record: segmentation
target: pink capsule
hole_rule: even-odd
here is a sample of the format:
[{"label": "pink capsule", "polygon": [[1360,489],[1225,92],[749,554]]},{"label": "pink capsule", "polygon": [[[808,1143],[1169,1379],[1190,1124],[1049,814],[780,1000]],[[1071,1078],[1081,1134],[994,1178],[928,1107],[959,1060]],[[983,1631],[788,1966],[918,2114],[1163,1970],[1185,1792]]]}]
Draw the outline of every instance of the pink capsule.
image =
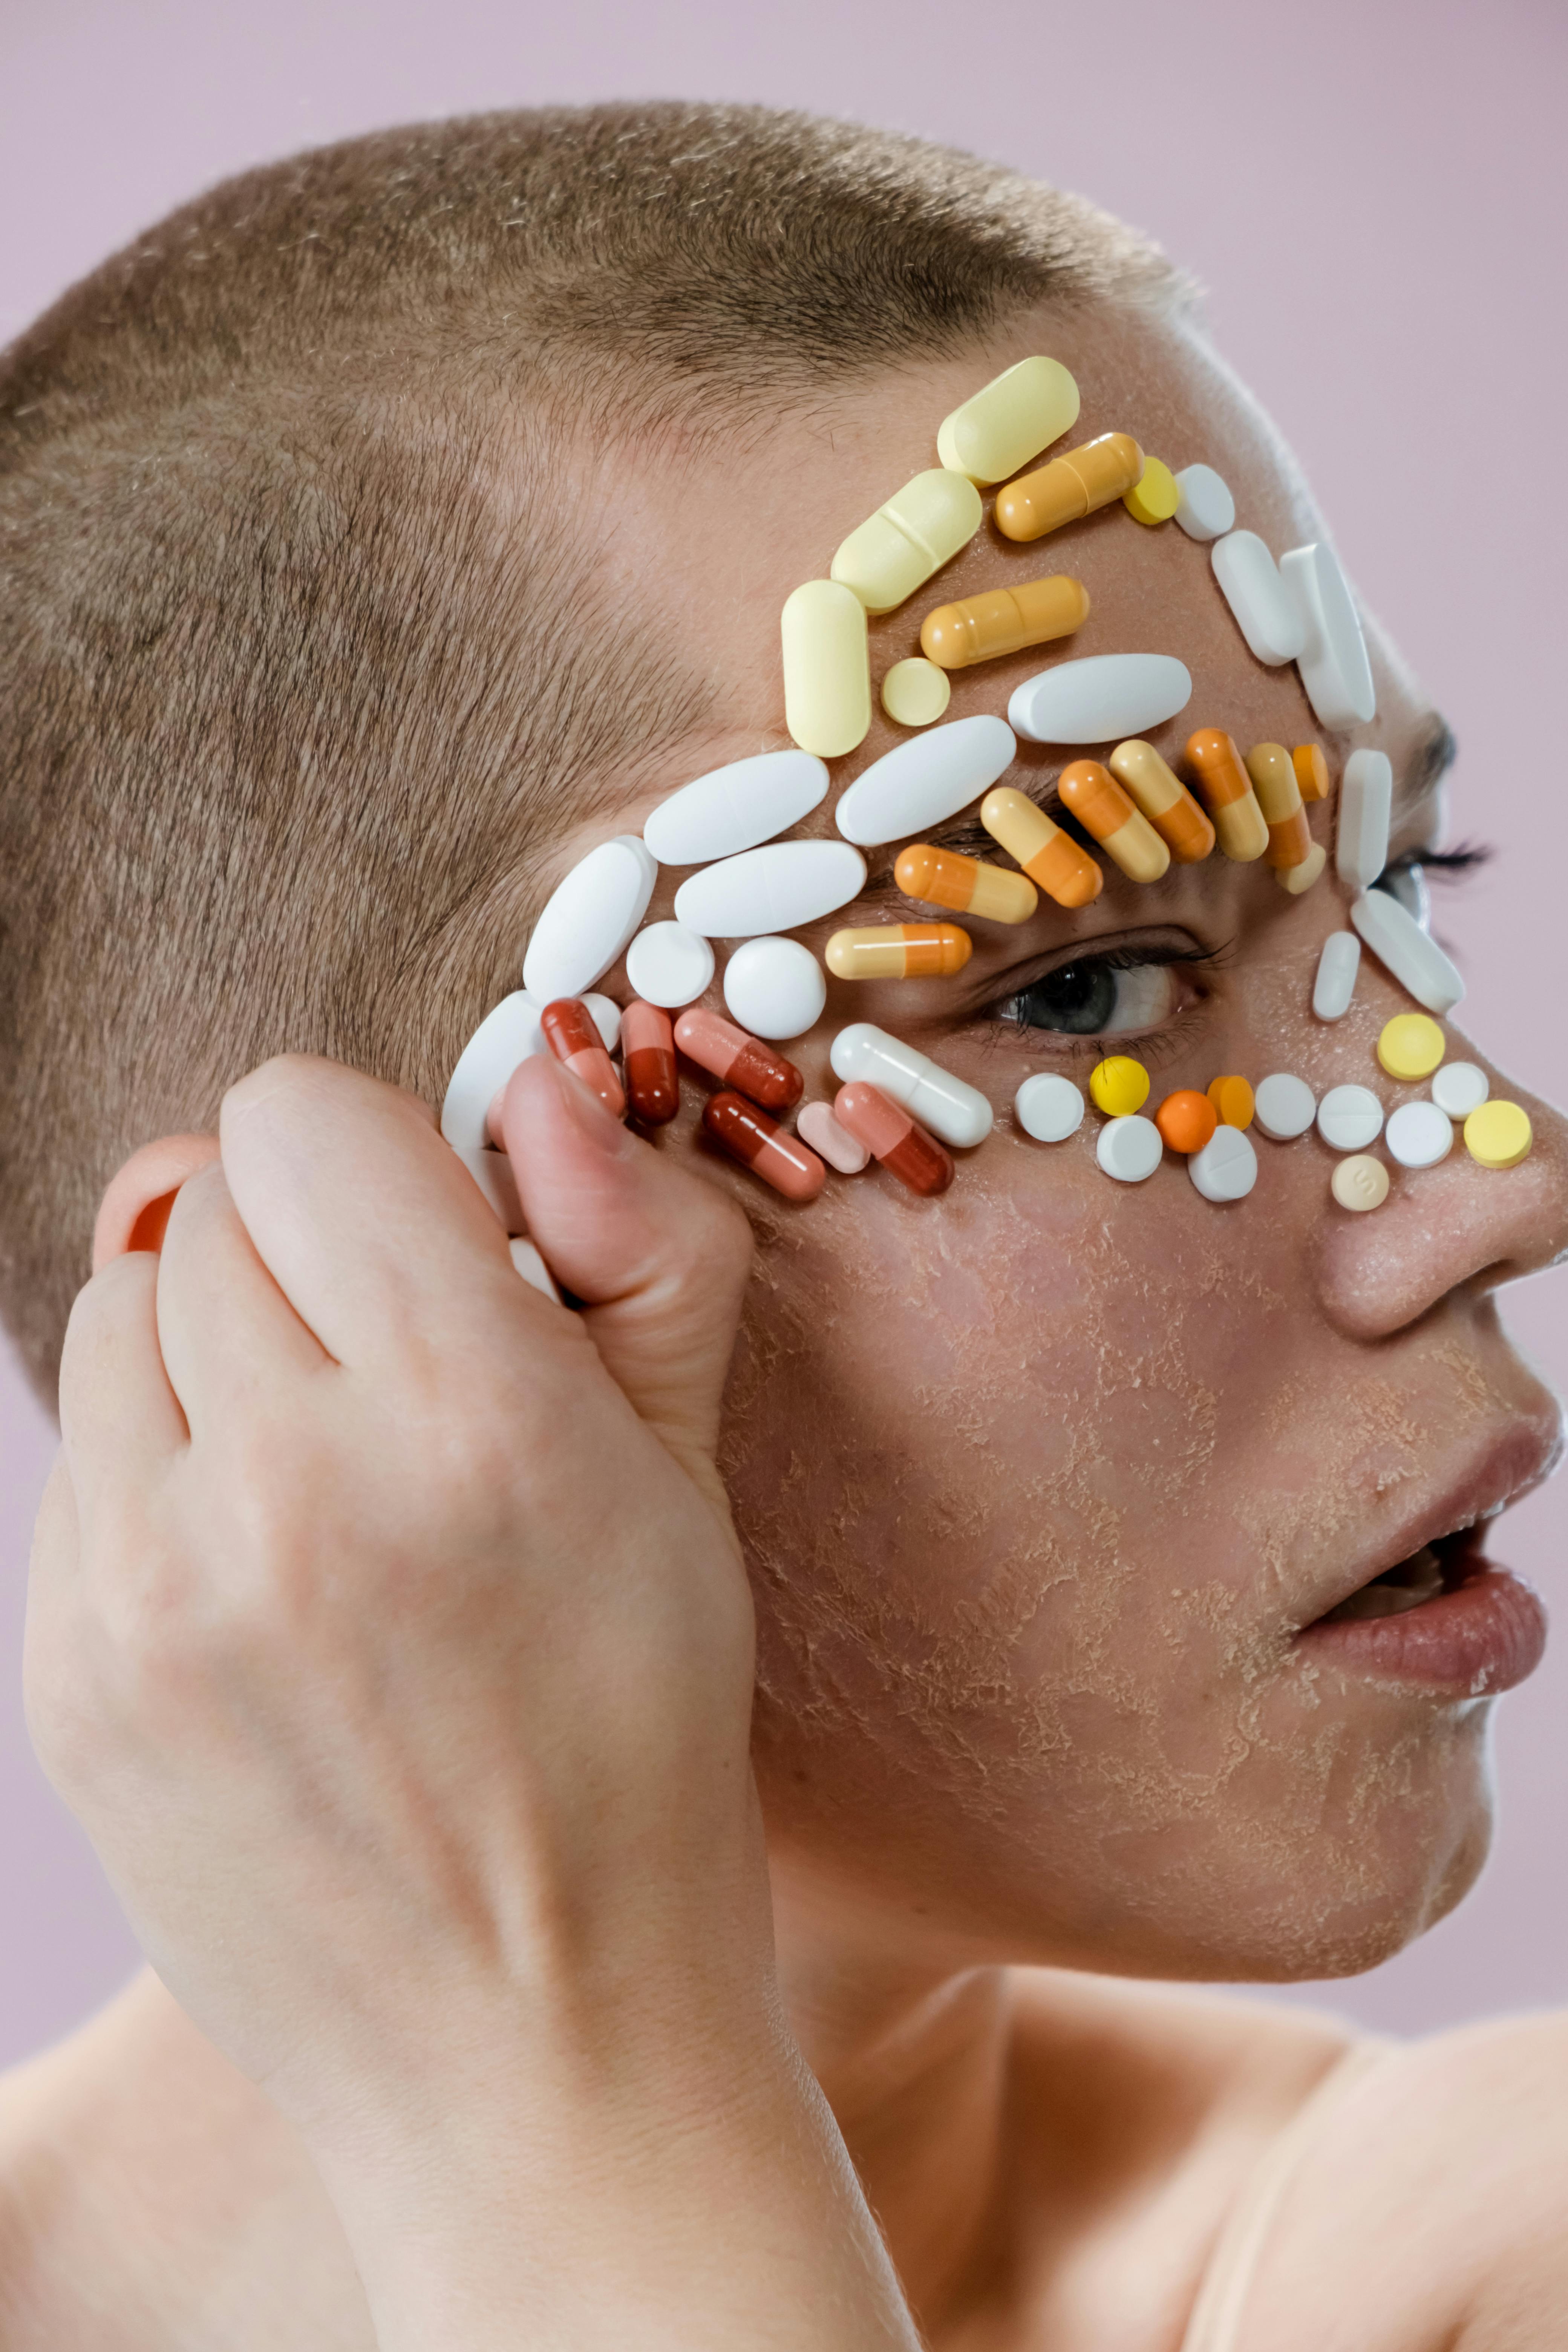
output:
[{"label": "pink capsule", "polygon": [[874,1157],[913,1192],[929,1197],[945,1192],[954,1179],[954,1163],[943,1147],[914,1122],[901,1107],[870,1083],[857,1081],[841,1087],[832,1108],[839,1123],[864,1143]]},{"label": "pink capsule", "polygon": [[557,999],[547,1004],[540,1014],[541,1029],[554,1056],[595,1093],[618,1118],[625,1113],[626,1097],[591,1013],[580,999]]},{"label": "pink capsule", "polygon": [[704,1008],[689,1007],[676,1020],[674,1040],[682,1053],[725,1084],[772,1112],[786,1110],[798,1101],[804,1090],[804,1078],[795,1066],[754,1037]]},{"label": "pink capsule", "polygon": [[803,1203],[816,1199],[825,1186],[826,1171],[821,1160],[796,1138],[783,1131],[772,1118],[737,1093],[724,1090],[710,1097],[703,1109],[703,1127],[732,1156],[788,1199]]}]

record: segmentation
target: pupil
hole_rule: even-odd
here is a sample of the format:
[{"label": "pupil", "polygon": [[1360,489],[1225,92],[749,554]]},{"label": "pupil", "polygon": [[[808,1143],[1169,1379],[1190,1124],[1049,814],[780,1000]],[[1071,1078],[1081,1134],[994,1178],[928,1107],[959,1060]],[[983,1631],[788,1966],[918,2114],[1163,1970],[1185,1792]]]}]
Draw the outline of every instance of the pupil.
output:
[{"label": "pupil", "polygon": [[1104,1027],[1114,1011],[1117,974],[1103,961],[1087,961],[1058,968],[1025,991],[1018,1001],[1020,1019],[1026,1024],[1073,1034],[1090,1034]]}]

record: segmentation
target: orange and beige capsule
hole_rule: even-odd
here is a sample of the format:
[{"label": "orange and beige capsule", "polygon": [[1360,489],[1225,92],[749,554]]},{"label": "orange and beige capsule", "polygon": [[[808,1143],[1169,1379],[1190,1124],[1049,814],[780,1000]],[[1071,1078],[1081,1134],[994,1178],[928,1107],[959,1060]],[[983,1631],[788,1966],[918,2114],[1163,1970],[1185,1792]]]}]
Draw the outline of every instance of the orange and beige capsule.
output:
[{"label": "orange and beige capsule", "polygon": [[847,981],[889,978],[907,979],[952,976],[963,968],[972,954],[972,939],[960,927],[943,923],[923,924],[885,924],[839,930],[828,940],[824,961],[834,976]]},{"label": "orange and beige capsule", "polygon": [[1301,866],[1310,857],[1313,844],[1291,752],[1278,743],[1265,742],[1254,745],[1246,756],[1246,766],[1269,833],[1266,861],[1279,870]]},{"label": "orange and beige capsule", "polygon": [[1198,730],[1188,739],[1184,753],[1197,775],[1199,789],[1213,821],[1222,852],[1237,862],[1250,862],[1262,856],[1269,845],[1269,831],[1237,746],[1227,733],[1215,729]]},{"label": "orange and beige capsule", "polygon": [[1110,754],[1107,765],[1169,849],[1172,858],[1182,864],[1200,862],[1211,854],[1215,843],[1215,830],[1195,801],[1152,745],[1140,739],[1130,739],[1118,745]]},{"label": "orange and beige capsule", "polygon": [[906,897],[983,919],[1015,924],[1028,920],[1035,914],[1038,901],[1037,891],[1026,877],[953,851],[943,850],[928,844],[913,844],[900,853],[893,867],[897,887]]},{"label": "orange and beige capsule", "polygon": [[1122,498],[1142,477],[1144,459],[1140,445],[1129,435],[1112,432],[1090,441],[1006,485],[997,495],[994,514],[998,527],[1006,537],[1018,541],[1031,541]]},{"label": "orange and beige capsule", "polygon": [[1103,872],[1095,860],[1024,794],[1014,788],[998,785],[986,794],[980,807],[981,821],[986,831],[1018,862],[1028,877],[1058,903],[1069,908],[1086,905],[1097,897],[1103,886]]},{"label": "orange and beige capsule", "polygon": [[991,591],[933,609],[922,621],[921,648],[930,661],[949,671],[998,657],[1070,634],[1081,626],[1090,609],[1089,594],[1081,583],[1068,575],[1058,575]]},{"label": "orange and beige capsule", "polygon": [[1079,760],[1068,764],[1058,778],[1058,790],[1062,803],[1131,881],[1146,884],[1159,880],[1170,867],[1169,848],[1114,779],[1109,769],[1095,760]]}]

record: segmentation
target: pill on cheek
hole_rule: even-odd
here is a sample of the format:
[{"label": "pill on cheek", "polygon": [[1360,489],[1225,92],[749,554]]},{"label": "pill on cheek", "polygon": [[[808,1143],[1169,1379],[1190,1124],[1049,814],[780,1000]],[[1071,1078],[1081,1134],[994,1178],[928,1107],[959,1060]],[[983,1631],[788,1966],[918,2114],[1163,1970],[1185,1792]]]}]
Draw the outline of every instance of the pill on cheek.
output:
[{"label": "pill on cheek", "polygon": [[1402,1166],[1416,1171],[1436,1165],[1448,1155],[1453,1144],[1453,1124],[1444,1111],[1431,1101],[1416,1101],[1399,1106],[1388,1118],[1384,1139],[1390,1156]]},{"label": "pill on cheek", "polygon": [[973,953],[970,936],[955,925],[941,924],[884,924],[837,932],[828,940],[825,953],[827,966],[836,977],[848,981],[895,978],[948,977],[962,970]]},{"label": "pill on cheek", "polygon": [[1340,879],[1356,889],[1368,889],[1384,869],[1388,856],[1393,775],[1391,761],[1382,752],[1360,748],[1350,755],[1342,780],[1335,846],[1336,871]]},{"label": "pill on cheek", "polygon": [[1110,1055],[1102,1060],[1090,1074],[1089,1091],[1096,1107],[1109,1117],[1123,1117],[1138,1112],[1149,1097],[1151,1082],[1147,1069],[1134,1058],[1126,1055]]},{"label": "pill on cheek", "polygon": [[911,1192],[927,1198],[947,1191],[954,1177],[954,1163],[944,1148],[918,1126],[901,1106],[868,1082],[853,1080],[840,1088],[834,1104],[834,1115],[839,1124],[862,1141],[875,1158]]},{"label": "pill on cheek", "polygon": [[1016,732],[1030,741],[1091,744],[1135,735],[1176,715],[1191,698],[1192,679],[1184,665],[1173,656],[1148,653],[1121,653],[1083,657],[1062,663],[1022,683],[1009,698],[1008,719]]},{"label": "pill on cheek", "polygon": [[1480,1166],[1501,1171],[1518,1165],[1531,1151],[1532,1140],[1531,1122],[1522,1108],[1506,1100],[1489,1100],[1468,1115],[1465,1121],[1463,1132],[1467,1149]]},{"label": "pill on cheek", "polygon": [[1351,919],[1360,936],[1391,974],[1426,1009],[1437,1016],[1447,1015],[1463,1000],[1465,982],[1449,958],[1407,910],[1384,890],[1368,889],[1353,899],[1350,908]]},{"label": "pill on cheek", "polygon": [[1014,787],[999,785],[986,794],[980,810],[982,825],[1019,863],[1027,877],[1056,902],[1067,908],[1079,908],[1092,901],[1103,887],[1103,873],[1097,862],[1034,803]]},{"label": "pill on cheek", "polygon": [[1315,542],[1289,551],[1280,560],[1280,576],[1302,622],[1302,644],[1296,656],[1301,681],[1319,723],[1331,729],[1368,723],[1376,714],[1375,689],[1359,617],[1337,556],[1326,542]]},{"label": "pill on cheek", "polygon": [[648,1003],[671,1009],[690,1003],[702,994],[712,981],[716,962],[709,939],[679,920],[666,920],[645,928],[631,942],[626,954],[626,975],[629,985]]},{"label": "pill on cheek", "polygon": [[1254,1089],[1243,1076],[1225,1075],[1213,1080],[1206,1090],[1207,1099],[1213,1107],[1219,1124],[1243,1130],[1252,1123],[1255,1110]]},{"label": "pill on cheek", "polygon": [[1233,530],[1236,519],[1235,499],[1223,478],[1207,465],[1196,464],[1182,469],[1174,477],[1179,498],[1174,516],[1179,527],[1194,541],[1210,542]]},{"label": "pill on cheek", "polygon": [[1410,1083],[1430,1076],[1443,1060],[1447,1050],[1445,1034],[1439,1024],[1426,1014],[1401,1014],[1386,1023],[1377,1040],[1376,1052],[1380,1064],[1392,1076]]},{"label": "pill on cheek", "polygon": [[1317,1018],[1325,1022],[1339,1020],[1347,1012],[1352,1000],[1361,956],[1361,940],[1353,931],[1336,931],[1325,940],[1319,960],[1312,997],[1312,1010]]},{"label": "pill on cheek", "polygon": [[452,1073],[443,1102],[440,1125],[444,1139],[461,1151],[480,1151],[489,1140],[489,1112],[520,1062],[546,1049],[540,1024],[540,1007],[527,992],[519,990],[508,995],[489,1012],[466,1045]]},{"label": "pill on cheek", "polygon": [[1213,824],[1152,745],[1134,737],[1116,745],[1106,764],[1165,844],[1176,863],[1199,863],[1212,852],[1216,837]]},{"label": "pill on cheek", "polygon": [[1244,1199],[1255,1188],[1258,1163],[1254,1147],[1238,1127],[1219,1125],[1208,1143],[1188,1159],[1187,1164],[1192,1181],[1203,1198],[1218,1205]]},{"label": "pill on cheek", "polygon": [[1146,526],[1157,526],[1176,515],[1181,500],[1181,493],[1171,469],[1158,459],[1145,455],[1143,468],[1140,480],[1123,494],[1122,503],[1134,520]]},{"label": "pill on cheek", "polygon": [[1103,1172],[1121,1182],[1142,1182],[1153,1174],[1163,1156],[1163,1141],[1156,1124],[1140,1116],[1129,1115],[1110,1118],[1099,1133],[1096,1145],[1097,1160]]},{"label": "pill on cheek", "polygon": [[878,1087],[952,1147],[969,1149],[984,1140],[994,1121],[987,1097],[901,1040],[870,1024],[858,1023],[841,1030],[834,1039],[829,1059],[836,1076],[846,1083],[862,1079]]},{"label": "pill on cheek", "polygon": [[846,840],[861,846],[879,845],[934,826],[980,797],[1013,762],[1017,746],[1011,728],[994,714],[983,713],[947,722],[899,745],[864,770],[837,801],[835,823]]},{"label": "pill on cheek", "polygon": [[1217,1112],[1206,1096],[1193,1089],[1180,1089],[1166,1097],[1156,1113],[1154,1122],[1167,1149],[1187,1156],[1202,1150],[1213,1139],[1218,1124]]},{"label": "pill on cheek", "polygon": [[848,1175],[860,1173],[868,1165],[870,1155],[866,1145],[838,1122],[829,1103],[816,1100],[803,1108],[796,1118],[796,1130],[803,1139],[836,1171]]},{"label": "pill on cheek", "polygon": [[937,449],[942,465],[983,486],[996,482],[1017,471],[1077,422],[1080,399],[1074,378],[1058,361],[1037,354],[1006,370],[944,418],[937,434]]},{"label": "pill on cheek", "polygon": [[548,900],[534,927],[524,959],[522,975],[525,991],[541,1005],[556,998],[579,997],[620,958],[644,919],[658,875],[658,861],[640,838],[625,835],[597,845],[569,872]]},{"label": "pill on cheek", "polygon": [[781,618],[786,727],[799,748],[824,760],[843,756],[857,747],[869,729],[871,711],[866,609],[853,591],[837,581],[819,580],[804,583],[785,601]]},{"label": "pill on cheek", "polygon": [[1170,867],[1170,849],[1101,762],[1086,760],[1070,762],[1058,776],[1058,793],[1064,804],[1130,879],[1144,885],[1159,880]]},{"label": "pill on cheek", "polygon": [[755,847],[790,828],[818,806],[828,790],[828,772],[822,760],[796,749],[756,755],[704,773],[671,794],[656,808],[644,824],[643,840],[660,865],[678,867],[709,863]]},{"label": "pill on cheek", "polygon": [[1464,1119],[1489,1099],[1489,1083],[1486,1074],[1479,1066],[1466,1062],[1446,1063],[1434,1076],[1430,1090],[1432,1098],[1451,1118]]},{"label": "pill on cheek", "polygon": [[1004,535],[1016,541],[1029,541],[1119,499],[1142,478],[1144,460],[1140,445],[1129,435],[1118,432],[1103,435],[1006,485],[997,495],[994,518]]},{"label": "pill on cheek", "polygon": [[1211,816],[1222,851],[1236,862],[1251,862],[1262,856],[1269,845],[1269,830],[1236,744],[1226,731],[1213,728],[1195,730],[1187,740],[1184,754],[1194,771],[1200,793]]},{"label": "pill on cheek", "polygon": [[858,850],[844,841],[811,840],[772,844],[716,863],[689,877],[676,892],[674,918],[708,939],[738,939],[799,929],[858,897],[866,883],[866,861]]},{"label": "pill on cheek", "polygon": [[1269,865],[1278,869],[1300,868],[1310,856],[1314,845],[1302,803],[1293,760],[1285,747],[1272,741],[1255,744],[1246,756],[1246,767],[1269,834],[1265,856]]},{"label": "pill on cheek", "polygon": [[1070,634],[1081,625],[1090,610],[1089,593],[1079,580],[1062,574],[994,590],[936,608],[926,615],[921,630],[921,649],[930,661],[947,670],[960,669]]},{"label": "pill on cheek", "polygon": [[1279,667],[1298,657],[1305,640],[1304,625],[1294,598],[1266,544],[1253,532],[1235,530],[1215,542],[1211,555],[1212,568],[1243,636],[1257,659],[1269,667]]},{"label": "pill on cheek", "polygon": [[1273,868],[1275,881],[1288,895],[1301,896],[1317,882],[1326,869],[1327,851],[1323,843],[1310,842],[1306,857],[1297,866]]},{"label": "pill on cheek", "polygon": [[893,867],[898,888],[908,897],[986,919],[1014,924],[1028,920],[1039,903],[1037,889],[1028,877],[952,851],[942,850],[927,844],[913,844],[901,852]]},{"label": "pill on cheek", "polygon": [[963,474],[940,467],[917,474],[841,542],[830,564],[830,579],[849,587],[868,613],[882,614],[899,606],[974,536],[983,520],[983,503],[975,486]]},{"label": "pill on cheek", "polygon": [[1348,1153],[1363,1152],[1379,1136],[1384,1121],[1382,1102],[1367,1088],[1354,1085],[1343,1085],[1329,1089],[1317,1107],[1317,1127],[1321,1139],[1334,1150]]},{"label": "pill on cheek", "polygon": [[1344,1209],[1359,1213],[1373,1210],[1384,1202],[1389,1192],[1390,1177],[1385,1164],[1369,1156],[1355,1154],[1342,1160],[1335,1168],[1331,1178],[1331,1197]]},{"label": "pill on cheek", "polygon": [[1276,1072],[1264,1078],[1257,1087],[1255,1097],[1255,1122],[1261,1132],[1274,1141],[1292,1140],[1306,1133],[1313,1121],[1317,1108],[1316,1097],[1307,1083],[1292,1074]]},{"label": "pill on cheek", "polygon": [[541,1028],[552,1055],[619,1118],[626,1109],[625,1093],[588,1008],[579,999],[553,999],[541,1010]]},{"label": "pill on cheek", "polygon": [[921,656],[896,662],[881,680],[880,698],[884,711],[895,723],[912,728],[929,726],[942,718],[951,700],[951,682],[945,671]]},{"label": "pill on cheek", "polygon": [[1015,1117],[1026,1134],[1037,1140],[1055,1143],[1068,1139],[1080,1128],[1087,1109],[1084,1096],[1075,1084],[1058,1074],[1037,1073],[1022,1081],[1015,1099]]},{"label": "pill on cheek", "polygon": [[628,1100],[634,1117],[645,1126],[659,1126],[674,1118],[679,1108],[679,1079],[672,1025],[667,1010],[636,999],[626,1006],[622,1022],[623,1058]]},{"label": "pill on cheek", "polygon": [[815,1026],[826,1004],[826,979],[816,957],[799,940],[766,936],[748,941],[732,954],[724,971],[723,990],[726,1005],[742,1027],[758,1037],[775,1041],[797,1037]]},{"label": "pill on cheek", "polygon": [[1320,746],[1312,743],[1295,746],[1291,754],[1303,803],[1311,803],[1327,799],[1331,787],[1330,773],[1326,758]]},{"label": "pill on cheek", "polygon": [[786,1134],[762,1110],[735,1092],[721,1092],[709,1098],[702,1114],[704,1130],[734,1159],[763,1179],[783,1196],[800,1204],[815,1200],[823,1189],[826,1173],[823,1161],[799,1138]]},{"label": "pill on cheek", "polygon": [[690,1008],[681,1013],[674,1026],[674,1040],[679,1050],[700,1067],[768,1110],[783,1111],[795,1106],[804,1092],[804,1077],[795,1066],[766,1045],[705,1008]]}]

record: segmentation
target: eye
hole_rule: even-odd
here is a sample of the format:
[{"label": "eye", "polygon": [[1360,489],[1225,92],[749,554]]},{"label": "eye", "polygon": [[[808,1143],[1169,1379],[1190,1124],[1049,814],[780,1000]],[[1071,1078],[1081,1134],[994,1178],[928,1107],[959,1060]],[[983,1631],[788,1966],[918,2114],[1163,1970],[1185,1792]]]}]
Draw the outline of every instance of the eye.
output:
[{"label": "eye", "polygon": [[1076,1036],[1109,1036],[1154,1029],[1172,1020],[1188,999],[1175,965],[1196,960],[1189,952],[1144,950],[1085,955],[1058,966],[995,1006],[994,1018],[1006,1024]]}]

